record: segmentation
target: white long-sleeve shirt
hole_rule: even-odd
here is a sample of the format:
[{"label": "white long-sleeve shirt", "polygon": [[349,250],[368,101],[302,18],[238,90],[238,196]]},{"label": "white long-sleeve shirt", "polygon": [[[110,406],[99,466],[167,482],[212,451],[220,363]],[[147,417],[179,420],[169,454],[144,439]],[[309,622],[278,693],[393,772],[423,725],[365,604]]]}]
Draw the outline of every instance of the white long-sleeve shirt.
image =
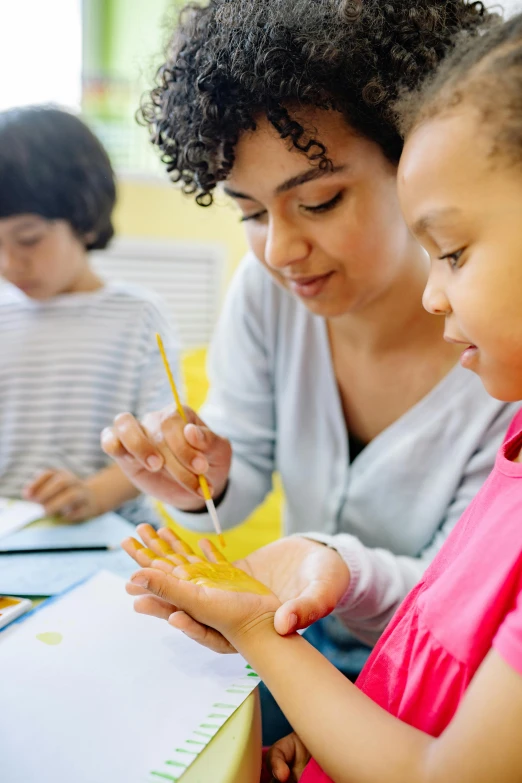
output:
[{"label": "white long-sleeve shirt", "polygon": [[[331,357],[325,320],[312,314],[301,302],[277,285],[252,255],[244,260],[231,286],[209,355],[210,394],[200,415],[211,428],[231,441],[234,455],[227,492],[218,509],[223,527],[240,524],[270,491],[273,471],[280,472],[285,494],[284,526],[286,534],[300,533],[333,546],[350,566],[351,584],[336,611],[354,634],[370,643],[375,642],[406,593],[416,584],[492,468],[503,435],[518,405],[507,405],[488,397],[478,377],[457,365],[429,394],[368,444],[351,463],[349,456],[348,434]],[[172,511],[182,525],[202,532],[213,529],[207,515]]]}]

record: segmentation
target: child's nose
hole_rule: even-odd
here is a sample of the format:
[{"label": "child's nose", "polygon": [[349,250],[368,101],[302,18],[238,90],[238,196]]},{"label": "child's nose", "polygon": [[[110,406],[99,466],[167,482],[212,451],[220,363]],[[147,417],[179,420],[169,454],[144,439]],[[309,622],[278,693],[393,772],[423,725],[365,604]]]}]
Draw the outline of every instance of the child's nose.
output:
[{"label": "child's nose", "polygon": [[423,294],[423,307],[429,312],[435,315],[448,315],[451,311],[451,307],[442,287],[435,282],[430,276]]}]

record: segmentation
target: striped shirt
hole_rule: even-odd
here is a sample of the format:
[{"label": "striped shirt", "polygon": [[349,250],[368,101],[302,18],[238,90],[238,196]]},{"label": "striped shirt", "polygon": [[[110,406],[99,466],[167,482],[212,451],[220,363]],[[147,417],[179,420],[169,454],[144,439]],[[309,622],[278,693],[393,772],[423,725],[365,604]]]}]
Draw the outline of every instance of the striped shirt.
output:
[{"label": "striped shirt", "polygon": [[[45,301],[32,300],[10,284],[0,285],[0,496],[19,497],[24,486],[44,469],[67,469],[84,479],[111,463],[100,448],[100,432],[120,412],[129,411],[138,417],[171,403],[171,395],[155,339],[155,332],[160,332],[175,375],[179,378],[179,346],[173,334],[160,299],[146,289],[121,283],[110,283],[95,291],[61,295]],[[126,515],[137,521],[142,519],[143,500],[126,505]]]}]

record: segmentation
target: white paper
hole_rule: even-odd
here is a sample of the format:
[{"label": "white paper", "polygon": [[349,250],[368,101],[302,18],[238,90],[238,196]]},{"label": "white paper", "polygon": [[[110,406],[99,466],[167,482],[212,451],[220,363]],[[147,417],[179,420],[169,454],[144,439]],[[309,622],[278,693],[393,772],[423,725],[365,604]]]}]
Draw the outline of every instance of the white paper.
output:
[{"label": "white paper", "polygon": [[[58,783],[158,783],[162,780],[176,780],[259,681],[238,655],[217,655],[196,644],[161,620],[133,613],[132,598],[125,593],[123,580],[103,572],[72,591],[0,633],[0,669],[3,673],[0,700],[0,776],[2,783],[26,783],[40,781]],[[46,633],[62,634],[60,644],[48,645],[36,637]]]},{"label": "white paper", "polygon": [[76,546],[109,545],[119,547],[117,551],[22,554],[0,554],[0,594],[12,594],[22,596],[56,595],[103,569],[127,578],[137,569],[136,563],[118,546],[124,538],[135,534],[135,526],[116,514],[110,513],[80,524],[71,524],[43,522],[32,525],[0,541],[0,549]]},{"label": "white paper", "polygon": [[0,497],[0,539],[45,516],[45,511],[42,505],[34,503]]}]

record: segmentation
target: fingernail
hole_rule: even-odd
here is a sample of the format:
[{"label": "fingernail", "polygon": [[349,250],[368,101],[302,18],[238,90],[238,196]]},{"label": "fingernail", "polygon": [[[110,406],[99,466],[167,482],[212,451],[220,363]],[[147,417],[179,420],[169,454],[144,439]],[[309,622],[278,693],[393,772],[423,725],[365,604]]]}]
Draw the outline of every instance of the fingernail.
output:
[{"label": "fingernail", "polygon": [[289,616],[288,621],[288,633],[294,631],[297,626],[298,622],[298,618],[296,614],[292,612]]},{"label": "fingernail", "polygon": [[185,428],[186,433],[188,429],[188,434],[192,433],[195,434],[196,438],[201,440],[202,436],[202,433],[200,427],[192,423],[188,423]]},{"label": "fingernail", "polygon": [[196,457],[192,462],[192,466],[195,471],[199,474],[205,474],[208,470],[208,463],[206,459],[202,457]]},{"label": "fingernail", "polygon": [[151,456],[147,458],[146,462],[148,466],[152,469],[151,470],[155,471],[159,470],[162,466],[162,461],[158,456],[152,455]]},{"label": "fingernail", "polygon": [[140,574],[136,574],[131,577],[131,582],[134,584],[144,588],[148,588],[149,580],[144,576]]}]

